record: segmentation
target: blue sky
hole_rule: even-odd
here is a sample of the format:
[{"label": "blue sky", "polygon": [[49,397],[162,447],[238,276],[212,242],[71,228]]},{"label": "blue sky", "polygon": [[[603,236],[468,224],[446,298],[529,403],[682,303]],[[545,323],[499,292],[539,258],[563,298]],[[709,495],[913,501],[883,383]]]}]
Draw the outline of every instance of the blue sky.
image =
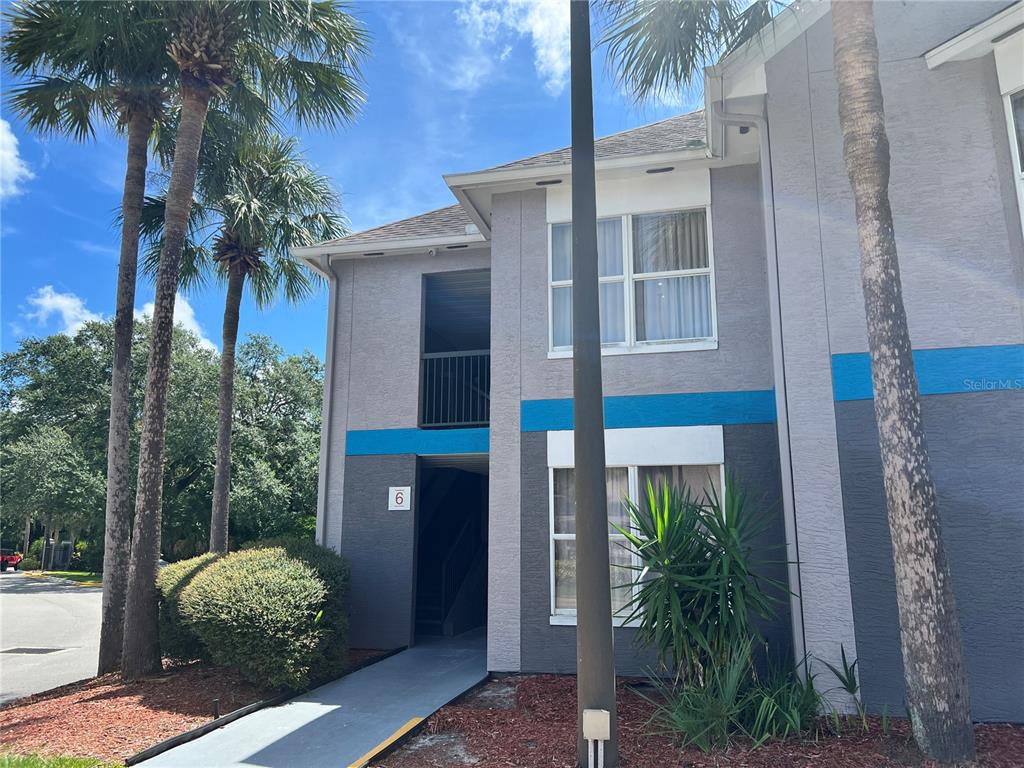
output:
[{"label": "blue sky", "polygon": [[[353,232],[455,202],[440,174],[474,170],[569,144],[568,2],[500,2],[469,0],[465,2],[359,2],[354,9],[372,35],[372,52],[364,68],[367,103],[357,123],[333,132],[299,132],[309,161],[334,179],[343,196],[344,211]],[[119,235],[114,220],[124,180],[124,140],[108,131],[87,145],[31,135],[4,103],[0,131],[0,326],[3,350],[13,349],[22,337],[72,330],[85,320],[113,315]],[[268,333],[289,352],[308,350],[323,358],[326,322],[326,288],[298,307],[282,302],[261,313],[247,298],[242,308],[240,333]],[[618,89],[600,51],[594,57],[595,125],[598,136],[616,132],[685,111],[682,103],[635,107]],[[224,289],[214,284],[177,302],[176,318],[219,347]],[[143,312],[153,293],[151,283],[141,279],[135,305]]]}]

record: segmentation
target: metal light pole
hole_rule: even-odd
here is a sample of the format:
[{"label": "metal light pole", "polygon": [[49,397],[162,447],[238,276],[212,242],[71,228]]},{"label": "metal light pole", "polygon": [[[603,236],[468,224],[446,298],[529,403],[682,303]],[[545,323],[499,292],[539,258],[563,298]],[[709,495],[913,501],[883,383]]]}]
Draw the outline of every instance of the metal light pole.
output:
[{"label": "metal light pole", "polygon": [[571,43],[573,353],[574,425],[576,516],[577,675],[578,695],[577,761],[582,767],[587,764],[588,746],[583,727],[584,710],[606,710],[610,715],[610,726],[604,746],[604,765],[608,768],[618,767],[615,688],[610,585],[600,334],[590,26],[589,0],[570,1]]}]

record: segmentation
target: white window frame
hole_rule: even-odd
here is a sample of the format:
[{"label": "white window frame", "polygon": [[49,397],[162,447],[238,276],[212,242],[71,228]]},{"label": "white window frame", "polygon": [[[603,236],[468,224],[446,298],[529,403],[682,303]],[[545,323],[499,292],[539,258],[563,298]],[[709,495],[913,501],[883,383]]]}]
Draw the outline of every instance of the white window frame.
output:
[{"label": "white window frame", "polygon": [[[577,626],[577,609],[556,609],[555,556],[555,541],[576,541],[576,534],[555,533],[555,488],[554,475],[556,470],[565,469],[574,469],[573,465],[559,464],[548,467],[549,523],[548,527],[549,541],[549,624],[553,626]],[[652,462],[646,461],[639,465],[607,464],[606,469],[627,468],[627,492],[630,499],[639,504],[640,497],[639,478],[639,468],[655,466],[700,466],[700,464],[680,464],[676,462]],[[633,609],[628,607],[624,614],[613,615],[612,624],[616,627],[638,627],[638,621],[627,621]],[[718,462],[720,487],[724,497],[725,489],[725,464]],[[627,540],[619,533],[608,533],[609,542],[620,540],[625,543]],[[631,551],[632,566],[642,565],[637,553]],[[630,598],[636,595],[635,588],[631,592]]]},{"label": "white window frame", "polygon": [[1020,95],[1024,96],[1024,87],[1007,92],[1003,97],[1005,117],[1006,118],[1011,157],[1012,168],[1014,176],[1018,205],[1021,221],[1022,233],[1024,233],[1024,160],[1021,156],[1021,150],[1017,140],[1017,129],[1012,106],[1012,97]]},{"label": "white window frame", "polygon": [[[617,216],[600,216],[599,221],[618,218],[622,221],[622,244],[623,266],[622,275],[599,277],[599,283],[621,283],[624,291],[625,342],[601,343],[602,355],[711,350],[718,349],[717,304],[711,206],[702,205],[641,211]],[[687,277],[708,274],[711,303],[711,336],[700,339],[640,341],[636,340],[635,284],[649,279]],[[634,215],[652,215],[704,210],[709,264],[705,268],[648,273],[635,273],[633,267],[633,250],[632,221]],[[558,225],[571,224],[571,219],[548,222],[547,234],[548,266],[547,284],[548,326],[548,358],[572,358],[572,347],[558,347],[554,346],[553,299],[555,287],[572,287],[572,279],[553,281],[553,228]]]}]

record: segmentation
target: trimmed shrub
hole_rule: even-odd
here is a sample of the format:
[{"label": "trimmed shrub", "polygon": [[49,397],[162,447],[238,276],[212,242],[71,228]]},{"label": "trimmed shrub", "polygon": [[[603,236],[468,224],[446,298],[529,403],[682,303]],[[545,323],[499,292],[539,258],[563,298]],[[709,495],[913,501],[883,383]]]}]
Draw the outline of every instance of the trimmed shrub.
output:
[{"label": "trimmed shrub", "polygon": [[289,556],[284,546],[239,551],[215,559],[195,574],[177,596],[177,610],[182,620],[201,642],[209,660],[216,664],[237,668],[249,681],[273,687],[301,688],[308,684],[313,667],[331,633],[323,626],[322,619],[328,599],[328,588],[312,566]]},{"label": "trimmed shrub", "polygon": [[39,559],[32,557],[26,557],[19,563],[18,570],[39,570],[41,566]]},{"label": "trimmed shrub", "polygon": [[342,672],[348,661],[348,627],[347,604],[350,581],[350,569],[346,561],[332,549],[318,545],[311,539],[291,537],[278,537],[250,543],[242,551],[261,549],[283,548],[288,556],[304,563],[314,570],[326,588],[327,594],[320,620],[320,627],[323,632],[322,639],[310,661],[314,681],[329,680]]},{"label": "trimmed shrub", "polygon": [[160,644],[163,655],[181,661],[189,661],[208,657],[200,639],[181,615],[179,609],[179,600],[182,590],[192,581],[195,576],[218,557],[215,553],[207,553],[191,559],[179,561],[162,568],[158,574],[156,583],[160,599],[159,618]]}]

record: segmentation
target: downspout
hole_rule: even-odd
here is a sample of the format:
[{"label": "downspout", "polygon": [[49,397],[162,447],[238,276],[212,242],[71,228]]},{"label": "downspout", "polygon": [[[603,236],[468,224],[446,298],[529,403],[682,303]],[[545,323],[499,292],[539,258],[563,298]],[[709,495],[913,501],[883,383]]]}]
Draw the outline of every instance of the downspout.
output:
[{"label": "downspout", "polygon": [[772,172],[768,122],[764,116],[724,112],[719,101],[712,105],[712,113],[723,125],[721,156],[724,156],[725,125],[752,127],[757,130],[759,139],[759,159],[766,254],[773,365],[773,371],[782,490],[790,595],[790,615],[796,665],[806,674],[806,645],[799,560],[798,531],[795,513],[794,486],[788,412],[787,389],[781,311],[781,300]]},{"label": "downspout", "polygon": [[328,477],[329,455],[333,443],[331,430],[332,420],[335,336],[337,303],[338,281],[337,276],[330,264],[329,255],[319,256],[319,265],[313,268],[327,279],[329,287],[328,322],[325,361],[325,368],[320,451],[319,460],[316,532],[316,542],[323,546],[330,546],[328,538],[327,501],[329,489]]}]

